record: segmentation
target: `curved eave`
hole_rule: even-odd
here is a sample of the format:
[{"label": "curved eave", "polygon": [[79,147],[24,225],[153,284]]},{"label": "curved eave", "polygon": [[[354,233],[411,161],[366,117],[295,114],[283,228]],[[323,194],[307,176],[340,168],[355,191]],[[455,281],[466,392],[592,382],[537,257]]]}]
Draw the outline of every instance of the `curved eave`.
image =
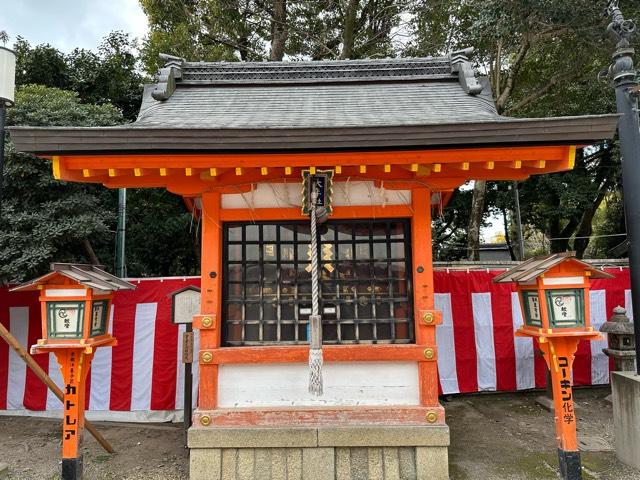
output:
[{"label": "curved eave", "polygon": [[176,128],[139,124],[135,123],[116,127],[9,127],[11,137],[18,151],[42,155],[182,152],[186,153],[265,152],[284,152],[417,149],[459,148],[503,146],[587,144],[614,137],[620,115],[595,115],[591,116],[532,119],[502,118],[498,120],[468,123],[447,123],[424,125],[397,125],[382,127],[346,127],[305,129],[295,128],[227,129]]}]

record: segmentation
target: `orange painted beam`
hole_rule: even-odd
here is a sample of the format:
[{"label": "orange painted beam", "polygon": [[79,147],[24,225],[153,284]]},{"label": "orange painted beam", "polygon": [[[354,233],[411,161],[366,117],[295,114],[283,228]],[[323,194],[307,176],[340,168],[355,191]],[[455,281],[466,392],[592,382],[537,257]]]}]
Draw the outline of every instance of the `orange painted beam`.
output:
[{"label": "orange painted beam", "polygon": [[[177,175],[165,168],[165,175],[156,174],[161,170],[137,169],[145,172],[149,171],[154,173],[140,176],[130,175],[122,170],[117,170],[115,176],[109,177],[106,170],[101,171],[91,170],[93,176],[85,177],[83,171],[69,170],[61,167],[62,180],[86,183],[100,183],[109,188],[165,188],[174,193],[186,196],[197,196],[206,191],[217,191],[223,193],[234,193],[234,189],[241,191],[249,191],[252,185],[259,182],[281,183],[290,178],[283,174],[284,169],[270,169],[268,175],[262,175],[259,169],[243,170],[243,175],[238,176],[232,171],[216,177]],[[392,175],[370,169],[366,174],[355,173],[351,175],[348,168],[342,175],[335,178],[335,182],[341,182],[358,180],[373,181],[380,185],[384,182],[384,187],[391,190],[421,188],[426,187],[433,191],[453,189],[470,179],[513,180],[523,180],[532,175],[567,170],[560,162],[551,162],[545,170],[526,168],[515,169],[509,168],[497,168],[493,170],[487,170],[474,165],[468,170],[453,170],[455,174],[450,170],[442,174],[425,176],[420,171],[413,173],[407,170],[397,170]],[[294,178],[299,177],[295,169]]]},{"label": "orange painted beam", "polygon": [[[420,322],[424,314],[434,308],[434,285],[432,263],[431,210],[431,193],[428,189],[413,190],[412,199],[412,208],[415,213],[412,219],[412,240],[413,278],[414,286],[413,293],[416,343],[435,346],[435,324],[425,325]],[[421,404],[428,406],[438,405],[438,383],[437,362],[419,364],[419,383]]]},{"label": "orange painted beam", "polygon": [[445,421],[444,408],[440,405],[432,407],[412,406],[364,406],[360,405],[352,407],[291,407],[269,408],[242,408],[218,409],[210,411],[200,410],[195,414],[194,424],[205,427],[210,426],[244,427],[255,426],[268,427],[288,425],[295,426],[340,425],[387,425],[391,424],[426,425],[443,425]]},{"label": "orange painted beam", "polygon": [[[221,197],[220,193],[207,193],[202,196],[202,229],[201,280],[201,313],[210,316],[214,323],[210,328],[200,328],[200,350],[219,348],[220,344],[222,301],[222,223],[220,219]],[[203,365],[200,371],[198,408],[215,408],[217,404],[218,380],[218,365]]]},{"label": "orange painted beam", "polygon": [[568,165],[571,146],[548,146],[504,147],[485,147],[457,149],[390,151],[336,152],[317,153],[313,152],[295,153],[184,154],[171,154],[167,155],[155,154],[92,155],[62,156],[57,157],[67,168],[76,170],[108,168],[118,169],[149,168],[158,168],[162,166],[174,168],[228,168],[295,167],[306,168],[310,166],[330,168],[335,165],[346,166],[379,165],[390,165],[440,163],[440,164],[470,162],[541,161],[566,160]]},{"label": "orange painted beam", "polygon": [[[205,350],[201,348],[200,355],[200,365],[215,364],[252,364],[275,363],[308,363],[309,346],[280,346],[274,345],[261,347],[229,347]],[[410,361],[434,363],[435,358],[425,358],[424,353],[426,348],[436,349],[435,345],[430,346],[410,344],[405,345],[393,344],[378,344],[374,345],[361,344],[357,345],[323,345],[323,357],[325,362],[392,361]],[[207,359],[210,353],[212,359],[208,362],[203,361],[203,353]]]},{"label": "orange painted beam", "polygon": [[[55,157],[53,167],[56,178],[83,183],[101,183],[110,188],[166,188],[171,192],[185,196],[197,196],[207,191],[219,191],[235,186],[246,187],[259,182],[282,182],[289,178],[298,178],[301,172],[318,154],[307,154],[296,157],[305,166],[292,166],[272,165],[274,154],[248,156],[257,165],[243,167],[227,168],[214,162],[228,162],[229,157],[241,161],[247,155],[223,156],[184,155],[169,156],[131,155],[127,156]],[[563,171],[573,167],[576,148],[568,147],[530,147],[513,149],[452,150],[420,153],[425,157],[433,156],[420,163],[414,163],[412,157],[406,158],[393,152],[385,153],[380,159],[381,152],[368,152],[348,153],[355,156],[349,165],[346,157],[338,159],[347,163],[338,167],[334,161],[322,168],[334,169],[336,182],[358,179],[382,182],[390,189],[426,187],[433,191],[454,189],[469,179],[504,180],[522,180],[533,174]],[[367,165],[360,159],[361,155],[371,155]],[[487,161],[485,155],[496,159]],[[327,155],[318,158],[328,161]],[[461,157],[463,161],[452,161]],[[488,163],[494,168],[488,169]]]}]

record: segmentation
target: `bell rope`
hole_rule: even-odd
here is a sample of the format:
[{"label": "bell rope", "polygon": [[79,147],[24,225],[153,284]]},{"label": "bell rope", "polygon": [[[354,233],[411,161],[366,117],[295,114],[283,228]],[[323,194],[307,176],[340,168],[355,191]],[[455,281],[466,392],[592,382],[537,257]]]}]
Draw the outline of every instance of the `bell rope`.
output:
[{"label": "bell rope", "polygon": [[312,280],[312,314],[309,318],[310,329],[309,374],[309,392],[314,395],[319,396],[323,394],[323,385],[322,368],[323,364],[322,341],[322,326],[321,317],[319,311],[319,266],[317,236],[317,225],[316,210],[318,195],[318,190],[312,176],[310,180],[309,208],[311,229],[311,264],[312,268],[311,272]]}]

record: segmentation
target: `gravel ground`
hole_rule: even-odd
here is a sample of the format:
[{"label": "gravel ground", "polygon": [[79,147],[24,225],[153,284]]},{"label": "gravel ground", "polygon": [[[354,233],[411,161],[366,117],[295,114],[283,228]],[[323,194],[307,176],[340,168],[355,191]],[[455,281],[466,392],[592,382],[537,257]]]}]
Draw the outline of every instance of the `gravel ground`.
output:
[{"label": "gravel ground", "polygon": [[[498,479],[503,480],[557,479],[557,460],[552,415],[535,404],[535,393],[514,394],[489,394],[460,396],[444,399],[448,423],[451,428],[450,468],[452,480]],[[88,433],[84,435],[85,480],[121,479],[134,480],[172,479],[177,480],[188,478],[188,453],[183,447],[184,439],[180,425],[130,424],[98,423],[97,426],[118,452],[114,455],[107,454]],[[0,417],[0,462],[9,465],[8,479],[31,480],[48,480],[59,479],[60,432],[58,421],[20,417]],[[613,451],[613,440],[611,404],[603,399],[610,392],[604,388],[575,390],[576,406],[585,480],[640,480],[640,473],[618,462]]]}]

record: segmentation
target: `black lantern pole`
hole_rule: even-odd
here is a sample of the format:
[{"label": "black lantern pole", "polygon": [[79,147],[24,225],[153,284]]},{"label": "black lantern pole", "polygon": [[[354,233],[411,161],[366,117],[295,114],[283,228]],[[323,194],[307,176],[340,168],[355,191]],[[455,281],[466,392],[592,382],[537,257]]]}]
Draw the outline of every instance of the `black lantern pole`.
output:
[{"label": "black lantern pole", "polygon": [[3,100],[0,104],[0,216],[1,214],[3,195],[4,171],[4,158],[5,136],[6,110],[5,105]]},{"label": "black lantern pole", "polygon": [[6,109],[14,104],[15,82],[15,53],[6,47],[0,46],[0,215],[1,213],[3,194],[4,172],[4,155],[5,133]]},{"label": "black lantern pole", "polygon": [[[636,338],[640,338],[640,243],[640,183],[640,126],[638,116],[638,100],[639,90],[633,58],[635,52],[629,43],[636,30],[634,21],[625,19],[618,5],[618,0],[609,0],[607,11],[612,20],[607,29],[617,42],[616,49],[613,55],[613,62],[609,69],[609,78],[613,83],[616,93],[617,112],[622,114],[618,128],[622,158],[622,173],[624,197],[624,206],[629,246],[629,258],[633,312],[637,316],[634,326]],[[640,358],[640,342],[636,342],[636,358]],[[640,361],[635,369],[640,376]]]}]

